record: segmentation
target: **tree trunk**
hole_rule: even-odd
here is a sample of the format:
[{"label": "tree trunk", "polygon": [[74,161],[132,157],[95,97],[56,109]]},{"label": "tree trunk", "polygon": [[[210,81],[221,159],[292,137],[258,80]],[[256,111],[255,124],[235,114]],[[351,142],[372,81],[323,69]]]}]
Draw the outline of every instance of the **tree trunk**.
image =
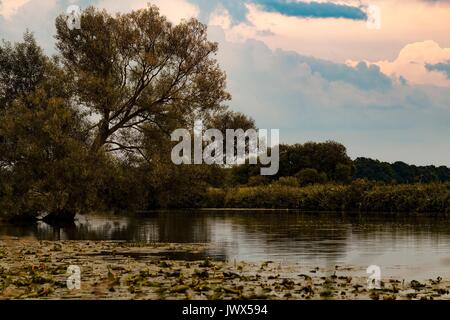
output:
[{"label": "tree trunk", "polygon": [[107,138],[103,135],[99,133],[96,137],[92,145],[91,146],[91,152],[96,153],[94,152],[98,152],[105,143]]},{"label": "tree trunk", "polygon": [[99,126],[99,131],[93,142],[92,146],[91,147],[91,152],[95,152],[99,151],[101,147],[105,144],[109,136],[109,125],[107,121],[102,121],[102,122]]},{"label": "tree trunk", "polygon": [[52,225],[59,224],[65,224],[70,223],[68,224],[73,224],[74,220],[75,220],[76,212],[71,211],[67,210],[61,210],[59,211],[51,212],[41,220],[45,222]]}]

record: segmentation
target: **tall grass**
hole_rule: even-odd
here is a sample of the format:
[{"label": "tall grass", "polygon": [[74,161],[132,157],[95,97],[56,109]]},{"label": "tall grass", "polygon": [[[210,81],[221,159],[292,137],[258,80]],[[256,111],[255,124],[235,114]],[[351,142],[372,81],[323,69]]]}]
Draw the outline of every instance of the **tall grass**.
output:
[{"label": "tall grass", "polygon": [[307,211],[357,211],[380,212],[450,212],[450,183],[390,185],[383,185],[362,181],[356,181],[349,185],[329,184],[298,187],[274,183],[275,184],[250,187],[240,187],[228,189],[209,189],[203,203],[203,207],[228,208],[266,208],[295,209]]}]

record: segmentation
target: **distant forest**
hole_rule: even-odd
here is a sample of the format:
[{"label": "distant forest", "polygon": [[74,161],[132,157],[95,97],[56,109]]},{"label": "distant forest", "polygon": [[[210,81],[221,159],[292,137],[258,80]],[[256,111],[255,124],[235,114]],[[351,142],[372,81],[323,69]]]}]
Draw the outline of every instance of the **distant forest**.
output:
[{"label": "distant forest", "polygon": [[354,179],[367,179],[373,181],[405,183],[415,183],[420,182],[424,183],[435,182],[450,182],[450,168],[443,166],[436,167],[432,165],[428,166],[421,166],[409,165],[403,162],[388,163],[366,158],[357,158],[354,162],[355,170]]},{"label": "distant forest", "polygon": [[349,183],[354,180],[363,179],[376,182],[399,184],[445,182],[450,182],[450,168],[443,166],[437,167],[433,165],[425,166],[412,165],[401,162],[390,163],[362,157],[352,161],[347,154],[346,147],[339,143],[331,141],[321,143],[309,142],[304,144],[286,145],[280,145],[280,169],[278,175],[273,177],[259,177],[258,169],[248,165],[235,168],[233,175],[236,180],[234,184],[258,185],[264,182],[268,182],[283,177],[297,177],[301,186],[333,182],[342,183]]}]

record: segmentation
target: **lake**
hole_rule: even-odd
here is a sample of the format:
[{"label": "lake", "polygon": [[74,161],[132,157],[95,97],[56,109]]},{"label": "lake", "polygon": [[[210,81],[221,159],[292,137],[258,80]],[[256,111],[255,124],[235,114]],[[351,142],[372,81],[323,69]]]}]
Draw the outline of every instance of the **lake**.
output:
[{"label": "lake", "polygon": [[369,265],[377,265],[381,267],[383,276],[395,277],[409,279],[450,278],[450,218],[443,216],[372,214],[298,213],[298,212],[255,210],[234,211],[220,210],[197,211],[188,210],[184,211],[164,211],[127,216],[99,215],[79,216],[74,225],[56,228],[41,222],[31,226],[20,226],[0,223],[0,237],[13,237],[46,240],[116,240],[173,243],[204,243],[211,244],[207,256],[217,260],[260,262],[271,260],[282,263],[296,263],[301,265],[314,267],[333,266],[356,266],[363,273]]}]

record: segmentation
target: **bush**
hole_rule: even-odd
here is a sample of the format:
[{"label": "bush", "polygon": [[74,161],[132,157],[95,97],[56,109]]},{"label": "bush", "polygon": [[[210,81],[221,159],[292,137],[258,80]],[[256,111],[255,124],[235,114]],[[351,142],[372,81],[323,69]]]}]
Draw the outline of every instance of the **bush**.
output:
[{"label": "bush", "polygon": [[277,183],[268,186],[256,187],[247,187],[230,189],[225,198],[225,205],[230,208],[270,208],[293,209],[298,209],[308,211],[322,210],[333,211],[338,211],[344,209],[345,205],[345,193],[346,187],[336,185],[318,186],[314,186],[303,188],[288,186]]},{"label": "bush", "polygon": [[209,188],[206,193],[206,195],[203,201],[203,207],[206,208],[223,208],[225,204],[226,191],[222,189],[216,188]]},{"label": "bush", "polygon": [[324,173],[320,173],[315,169],[307,168],[309,169],[304,169],[298,172],[295,176],[299,182],[300,186],[306,186],[315,184],[324,183],[327,181],[327,175]]},{"label": "bush", "polygon": [[290,208],[297,208],[299,203],[300,195],[300,189],[296,187],[291,187],[278,184],[273,184],[273,185],[257,187],[245,187],[230,189],[227,193],[225,200],[226,207],[233,208],[281,208],[285,209]]},{"label": "bush", "polygon": [[298,181],[296,178],[292,177],[281,177],[277,182],[276,180],[275,184],[281,186],[294,187],[298,187],[299,185]]},{"label": "bush", "polygon": [[257,186],[266,185],[270,183],[270,179],[269,178],[265,176],[257,175],[258,176],[254,176],[250,177],[248,182],[247,185],[248,186],[252,187],[253,186]]},{"label": "bush", "polygon": [[375,187],[366,193],[363,200],[361,210],[370,211],[393,212],[449,212],[450,188],[450,184],[412,184],[410,185],[380,185]]},{"label": "bush", "polygon": [[364,180],[356,180],[350,185],[340,185],[334,184],[314,185],[300,188],[290,185],[291,179],[284,179],[271,185],[251,187],[240,187],[227,190],[215,189],[209,191],[206,196],[208,207],[227,208],[249,208],[294,209],[306,211],[352,211],[375,212],[405,212],[418,213],[439,212],[446,213],[450,212],[450,184],[425,184],[403,185],[382,185]]}]

